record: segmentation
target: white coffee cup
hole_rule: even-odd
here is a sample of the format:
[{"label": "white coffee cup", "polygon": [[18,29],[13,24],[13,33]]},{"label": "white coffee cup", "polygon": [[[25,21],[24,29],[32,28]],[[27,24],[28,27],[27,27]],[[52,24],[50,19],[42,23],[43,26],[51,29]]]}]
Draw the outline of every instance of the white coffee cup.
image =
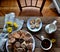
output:
[{"label": "white coffee cup", "polygon": [[57,26],[56,25],[57,21],[56,20],[52,23],[47,25],[46,24],[45,31],[50,34],[56,31],[57,30]]},{"label": "white coffee cup", "polygon": [[[50,39],[46,38],[43,37],[45,36],[41,36],[41,40],[42,40],[40,45],[43,50],[47,50],[51,49],[52,45],[52,43]],[[50,44],[48,48],[43,47],[42,43],[44,40],[48,40]],[[47,45],[46,44],[46,46],[47,46]]]}]

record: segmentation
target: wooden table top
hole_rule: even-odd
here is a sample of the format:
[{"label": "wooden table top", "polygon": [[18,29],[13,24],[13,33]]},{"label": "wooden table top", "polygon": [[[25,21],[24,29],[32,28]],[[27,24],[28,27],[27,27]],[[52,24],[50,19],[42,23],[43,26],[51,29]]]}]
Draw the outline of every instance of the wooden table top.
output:
[{"label": "wooden table top", "polygon": [[[21,16],[17,18],[25,20],[24,24],[22,29],[27,31],[31,33],[35,39],[36,45],[35,51],[33,52],[60,52],[60,17],[40,17],[43,23],[43,25],[42,29],[38,32],[35,33],[31,32],[28,30],[26,25],[28,18],[31,18],[27,16]],[[51,39],[53,38],[57,40],[56,41],[55,44],[54,42],[52,47],[49,51],[45,51],[41,49],[40,44],[41,41],[39,40],[41,36],[42,34],[43,36],[48,38]],[[47,34],[45,31],[45,26],[48,24],[54,22],[52,21],[57,20],[57,31],[52,34]],[[0,28],[3,28],[4,22],[4,17],[0,17]],[[0,32],[2,32],[2,29],[0,29]]]}]

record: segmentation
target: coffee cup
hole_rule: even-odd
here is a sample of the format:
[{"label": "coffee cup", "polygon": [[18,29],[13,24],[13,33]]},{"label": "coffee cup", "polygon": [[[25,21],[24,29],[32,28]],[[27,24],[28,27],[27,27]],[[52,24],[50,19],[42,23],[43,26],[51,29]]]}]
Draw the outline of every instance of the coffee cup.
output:
[{"label": "coffee cup", "polygon": [[56,25],[57,21],[56,20],[52,23],[47,25],[46,24],[45,31],[50,34],[56,31],[57,30],[57,26]]},{"label": "coffee cup", "polygon": [[43,37],[45,36],[41,36],[41,40],[42,40],[40,45],[43,50],[47,50],[51,49],[52,45],[52,43],[50,39],[46,38]]}]

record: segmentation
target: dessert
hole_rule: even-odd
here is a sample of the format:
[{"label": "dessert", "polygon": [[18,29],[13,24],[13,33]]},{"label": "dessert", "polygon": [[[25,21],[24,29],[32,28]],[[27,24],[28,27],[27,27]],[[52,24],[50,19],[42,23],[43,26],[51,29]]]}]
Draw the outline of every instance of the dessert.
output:
[{"label": "dessert", "polygon": [[39,28],[40,24],[36,23],[35,22],[35,27],[38,28]]},{"label": "dessert", "polygon": [[36,21],[34,22],[39,24],[41,21],[41,19],[40,18],[36,18],[35,20]]},{"label": "dessert", "polygon": [[31,19],[30,22],[30,27],[31,29],[38,28],[39,28],[41,20],[40,18],[33,18],[35,19]]},{"label": "dessert", "polygon": [[14,33],[8,35],[9,40],[8,41],[8,48],[9,52],[31,52],[29,51],[33,52],[32,51],[33,46],[32,48],[33,45],[33,40],[30,34],[21,30],[20,30],[16,32],[12,32]]},{"label": "dessert", "polygon": [[34,29],[35,28],[35,24],[32,24],[31,27],[31,29]]},{"label": "dessert", "polygon": [[31,25],[35,23],[35,20],[33,18],[30,22]]},{"label": "dessert", "polygon": [[15,42],[15,38],[11,37],[13,38],[11,38],[7,41],[10,43],[14,43]]},{"label": "dessert", "polygon": [[20,42],[16,42],[15,45],[16,48],[19,48],[20,46]]},{"label": "dessert", "polygon": [[20,38],[20,36],[21,35],[17,34],[17,32],[13,33],[15,35],[11,35],[15,38]]}]

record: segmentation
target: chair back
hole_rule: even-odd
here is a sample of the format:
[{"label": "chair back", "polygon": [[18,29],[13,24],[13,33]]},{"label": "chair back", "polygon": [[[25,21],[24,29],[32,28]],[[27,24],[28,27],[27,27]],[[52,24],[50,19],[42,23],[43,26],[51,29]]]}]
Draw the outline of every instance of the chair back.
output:
[{"label": "chair back", "polygon": [[[40,13],[42,10],[44,6],[46,0],[42,0],[42,2],[40,2],[41,0],[17,0],[21,12],[22,11],[22,8],[25,8],[25,7],[35,7],[40,9]],[[41,3],[39,4],[39,3]]]}]

